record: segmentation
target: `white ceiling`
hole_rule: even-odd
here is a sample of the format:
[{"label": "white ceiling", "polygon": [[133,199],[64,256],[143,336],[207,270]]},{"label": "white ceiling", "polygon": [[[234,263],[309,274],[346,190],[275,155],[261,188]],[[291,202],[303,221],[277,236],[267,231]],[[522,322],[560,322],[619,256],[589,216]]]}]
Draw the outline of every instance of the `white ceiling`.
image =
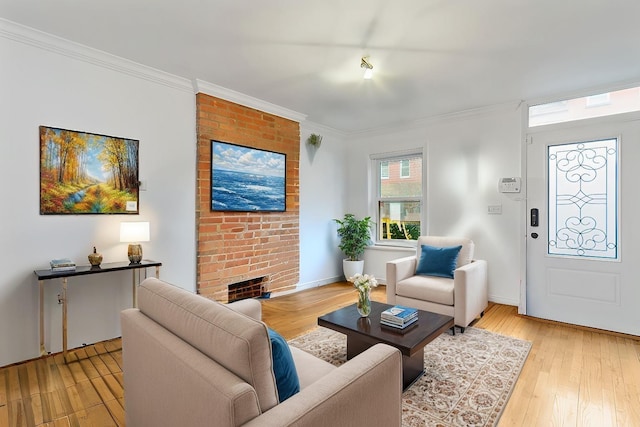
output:
[{"label": "white ceiling", "polygon": [[[640,0],[216,0],[0,0],[0,17],[189,79],[200,79],[308,115],[308,120],[345,132],[356,132],[489,105],[534,99],[640,81]],[[374,67],[374,79],[365,82],[360,57],[368,56]]]}]

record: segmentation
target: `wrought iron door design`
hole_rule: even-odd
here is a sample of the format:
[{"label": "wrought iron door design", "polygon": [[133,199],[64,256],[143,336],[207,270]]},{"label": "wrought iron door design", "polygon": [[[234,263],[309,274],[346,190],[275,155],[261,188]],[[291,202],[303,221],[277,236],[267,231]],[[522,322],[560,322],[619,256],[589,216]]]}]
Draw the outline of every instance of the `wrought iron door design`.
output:
[{"label": "wrought iron door design", "polygon": [[548,255],[571,256],[607,259],[618,259],[618,138],[557,145],[549,145],[548,150]]}]

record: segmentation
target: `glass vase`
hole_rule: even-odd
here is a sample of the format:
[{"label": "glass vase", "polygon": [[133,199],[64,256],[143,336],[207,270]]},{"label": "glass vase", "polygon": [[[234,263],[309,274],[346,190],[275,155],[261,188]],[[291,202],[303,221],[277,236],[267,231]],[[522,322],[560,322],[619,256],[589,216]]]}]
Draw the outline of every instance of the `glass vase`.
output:
[{"label": "glass vase", "polygon": [[371,312],[370,289],[365,291],[358,291],[357,310],[361,317],[368,317]]}]

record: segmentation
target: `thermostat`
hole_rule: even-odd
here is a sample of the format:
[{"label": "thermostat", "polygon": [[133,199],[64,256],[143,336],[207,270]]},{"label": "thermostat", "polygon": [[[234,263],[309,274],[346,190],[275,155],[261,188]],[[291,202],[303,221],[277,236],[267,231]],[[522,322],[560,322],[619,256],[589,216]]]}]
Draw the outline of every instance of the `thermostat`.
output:
[{"label": "thermostat", "polygon": [[499,180],[499,192],[504,193],[519,193],[521,186],[521,177],[506,177]]}]

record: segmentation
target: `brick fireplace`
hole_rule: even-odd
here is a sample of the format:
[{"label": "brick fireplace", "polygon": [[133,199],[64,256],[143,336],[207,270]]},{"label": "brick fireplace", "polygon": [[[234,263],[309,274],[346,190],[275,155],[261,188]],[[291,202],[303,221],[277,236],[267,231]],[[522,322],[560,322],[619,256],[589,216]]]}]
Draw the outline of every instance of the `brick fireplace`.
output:
[{"label": "brick fireplace", "polygon": [[[260,285],[263,293],[294,288],[299,279],[299,162],[300,130],[297,122],[204,94],[199,92],[196,96],[197,120],[197,199],[196,215],[197,235],[197,282],[198,293],[218,301],[227,302],[229,298],[229,285],[261,279]],[[286,212],[211,212],[211,139],[286,154]]]}]

